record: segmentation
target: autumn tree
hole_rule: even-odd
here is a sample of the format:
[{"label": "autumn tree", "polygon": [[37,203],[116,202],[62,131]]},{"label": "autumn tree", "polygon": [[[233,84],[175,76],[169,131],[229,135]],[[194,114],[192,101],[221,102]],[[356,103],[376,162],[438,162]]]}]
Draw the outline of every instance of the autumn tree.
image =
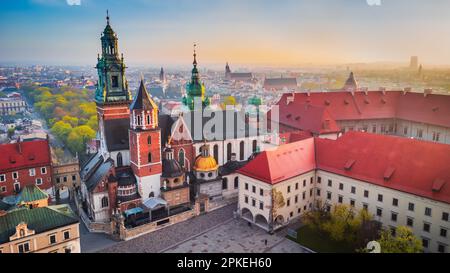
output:
[{"label": "autumn tree", "polygon": [[411,229],[405,226],[398,226],[395,231],[395,237],[390,230],[383,230],[378,241],[380,244],[382,253],[420,253],[424,250],[421,242],[413,233]]}]

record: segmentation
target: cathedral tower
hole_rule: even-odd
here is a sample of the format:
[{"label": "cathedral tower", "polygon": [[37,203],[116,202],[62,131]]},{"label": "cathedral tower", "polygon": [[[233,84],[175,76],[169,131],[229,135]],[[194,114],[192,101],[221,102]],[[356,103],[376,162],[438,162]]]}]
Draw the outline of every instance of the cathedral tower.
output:
[{"label": "cathedral tower", "polygon": [[97,107],[97,111],[99,127],[100,151],[103,155],[105,159],[110,157],[116,160],[116,166],[129,165],[129,152],[128,133],[129,115],[130,117],[129,107],[131,100],[131,95],[128,89],[128,83],[125,76],[125,67],[123,55],[119,57],[118,44],[118,39],[110,24],[109,14],[107,12],[107,24],[101,35],[101,39],[102,54],[98,56],[96,68],[98,73],[98,80],[95,95],[95,100]]},{"label": "cathedral tower", "polygon": [[200,99],[203,106],[208,106],[210,103],[210,99],[205,94],[205,87],[200,79],[199,72],[197,68],[196,51],[195,49],[196,45],[194,45],[194,57],[192,73],[191,77],[191,81],[187,84],[186,89],[186,96],[182,99],[183,104],[191,110],[195,109],[194,108],[195,100]]},{"label": "cathedral tower", "polygon": [[145,200],[151,197],[159,197],[160,193],[160,177],[162,172],[161,151],[161,134],[158,122],[158,107],[147,92],[142,78],[139,89],[130,108],[130,128],[129,132],[130,152],[130,163],[133,171],[136,176],[142,198]]}]

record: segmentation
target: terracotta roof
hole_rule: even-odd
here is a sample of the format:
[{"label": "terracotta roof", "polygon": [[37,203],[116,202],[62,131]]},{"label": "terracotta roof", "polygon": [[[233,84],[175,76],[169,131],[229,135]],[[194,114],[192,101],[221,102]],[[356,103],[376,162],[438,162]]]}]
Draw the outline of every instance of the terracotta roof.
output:
[{"label": "terracotta roof", "polygon": [[[327,109],[323,106],[312,105],[307,103],[299,104],[300,103],[295,104],[291,103],[289,105],[283,104],[279,104],[279,122],[284,125],[297,129],[304,131],[308,131],[317,134],[322,134],[338,132],[340,131],[340,129],[336,122],[332,117]],[[269,112],[268,116],[272,119],[272,108]],[[278,121],[275,116],[274,121]]]},{"label": "terracotta roof", "polygon": [[2,144],[0,146],[0,154],[4,156],[0,156],[0,172],[5,172],[16,169],[27,168],[36,166],[49,165],[51,164],[51,157],[48,140],[38,139],[40,140],[24,141],[18,143]]},{"label": "terracotta roof", "polygon": [[236,172],[270,184],[275,184],[313,170],[315,169],[314,138],[310,138],[304,140],[280,146],[278,146],[276,150],[267,150],[259,154],[245,166]]},{"label": "terracotta roof", "polygon": [[450,96],[437,94],[427,94],[398,91],[360,91],[354,92],[341,91],[337,92],[297,93],[288,93],[284,94],[278,103],[280,110],[280,118],[289,114],[294,115],[305,103],[317,106],[325,107],[332,118],[338,121],[345,120],[384,119],[390,119],[395,118],[431,124],[446,127],[450,127]]},{"label": "terracotta roof", "polygon": [[[348,132],[336,140],[316,138],[316,151],[317,165],[319,169],[401,191],[448,203],[450,203],[450,146],[448,145],[410,139],[399,137],[357,132]],[[350,160],[354,162],[350,168],[346,168]]]}]

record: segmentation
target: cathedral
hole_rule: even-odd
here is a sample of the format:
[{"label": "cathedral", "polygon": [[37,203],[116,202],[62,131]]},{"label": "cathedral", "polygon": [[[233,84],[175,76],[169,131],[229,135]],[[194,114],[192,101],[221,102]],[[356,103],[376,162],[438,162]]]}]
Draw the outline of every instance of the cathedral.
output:
[{"label": "cathedral", "polygon": [[[194,117],[212,105],[201,80],[197,66],[197,55],[194,47],[194,58],[191,78],[186,87],[187,92],[182,101],[184,109],[180,115],[175,117],[159,113],[158,107],[147,90],[143,77],[135,95],[132,97],[125,74],[126,67],[123,54],[119,55],[118,38],[111,26],[108,14],[106,26],[101,36],[102,53],[97,58],[98,81],[95,93],[98,121],[99,150],[81,165],[80,176],[82,180],[81,193],[81,207],[92,222],[108,223],[113,215],[122,215],[135,226],[142,222],[150,222],[168,217],[179,211],[189,210],[197,200],[204,200],[200,205],[203,211],[208,211],[208,205],[223,201],[228,198],[237,198],[238,184],[237,169],[243,166],[253,154],[260,150],[261,141],[258,136],[259,131],[254,129],[247,116],[233,110],[216,110],[208,117],[202,116],[199,120]],[[211,126],[212,120],[219,120],[223,127],[215,125],[212,136],[205,131],[205,127]],[[161,80],[165,80],[164,72],[161,68]],[[195,101],[200,101],[200,106],[196,107]]]}]

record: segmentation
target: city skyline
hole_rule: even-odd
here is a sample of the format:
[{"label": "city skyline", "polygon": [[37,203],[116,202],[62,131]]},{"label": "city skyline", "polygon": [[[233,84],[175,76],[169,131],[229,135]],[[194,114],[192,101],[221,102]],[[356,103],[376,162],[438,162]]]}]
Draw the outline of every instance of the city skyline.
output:
[{"label": "city skyline", "polygon": [[233,64],[270,65],[337,64],[370,62],[408,62],[410,56],[418,55],[421,62],[430,65],[450,65],[450,53],[444,49],[450,47],[450,20],[445,11],[450,9],[450,3],[445,1],[381,1],[381,5],[368,5],[377,1],[355,0],[350,3],[341,1],[234,1],[133,1],[128,6],[119,1],[76,0],[21,0],[4,2],[0,14],[0,28],[5,40],[0,46],[0,58],[3,62],[84,65],[92,65],[92,56],[96,56],[100,49],[96,42],[105,23],[106,9],[110,10],[111,24],[118,34],[121,44],[120,50],[130,65],[171,65],[190,64],[192,57],[192,43],[199,44],[199,62],[205,65],[229,62]]}]

